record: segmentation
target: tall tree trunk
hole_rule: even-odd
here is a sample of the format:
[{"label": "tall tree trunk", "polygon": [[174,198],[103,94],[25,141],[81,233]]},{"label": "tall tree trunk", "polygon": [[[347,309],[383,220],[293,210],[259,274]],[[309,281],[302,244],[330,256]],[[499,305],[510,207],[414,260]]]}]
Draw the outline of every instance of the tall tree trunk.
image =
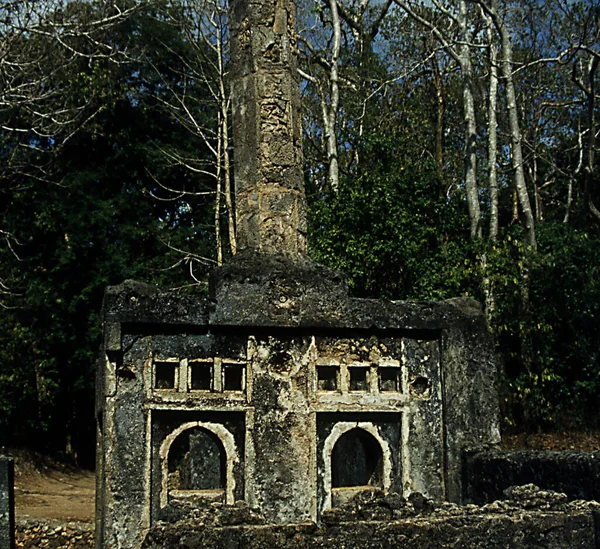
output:
[{"label": "tall tree trunk", "polygon": [[588,129],[587,149],[586,154],[587,159],[584,168],[584,200],[585,210],[594,218],[600,222],[600,212],[595,205],[591,197],[591,191],[593,183],[593,177],[595,157],[596,126],[595,123],[595,76],[600,60],[600,55],[595,52],[589,52],[590,56],[586,70],[585,79],[577,73],[575,64],[573,70],[573,80],[580,88],[586,97],[587,107]]},{"label": "tall tree trunk", "polygon": [[498,68],[497,49],[495,45],[493,23],[489,17],[485,16],[487,27],[487,35],[489,46],[489,59],[490,63],[489,86],[488,109],[487,117],[488,127],[488,172],[490,203],[490,217],[489,238],[493,242],[497,240],[499,228],[499,195],[497,171],[497,105],[498,83]]},{"label": "tall tree trunk", "polygon": [[330,7],[332,19],[333,31],[333,41],[331,63],[329,77],[330,99],[329,107],[324,115],[328,163],[328,177],[331,188],[335,191],[339,188],[339,171],[338,156],[337,133],[336,131],[339,102],[339,84],[338,67],[341,44],[341,23],[338,11],[337,0],[330,0]]},{"label": "tall tree trunk", "polygon": [[433,77],[436,99],[436,122],[435,145],[435,156],[437,171],[441,178],[443,175],[443,163],[444,165],[443,153],[444,121],[445,117],[446,101],[438,60],[436,56],[432,57]]},{"label": "tall tree trunk", "polygon": [[222,114],[220,111],[218,117],[217,142],[216,171],[215,173],[216,187],[214,211],[214,220],[217,262],[218,267],[223,264],[223,256],[221,230],[220,216],[221,210],[222,182],[222,172],[223,164],[222,160],[223,142],[223,125]]},{"label": "tall tree trunk", "polygon": [[516,102],[516,96],[512,72],[512,45],[508,30],[503,25],[502,40],[502,70],[506,88],[510,131],[511,137],[511,155],[515,181],[515,185],[520,205],[525,219],[526,241],[530,248],[536,249],[537,244],[534,218],[529,197],[526,186],[523,164],[522,141]]},{"label": "tall tree trunk", "polygon": [[477,135],[475,111],[473,93],[473,80],[467,17],[467,0],[460,0],[458,21],[460,26],[460,35],[462,43],[458,53],[462,76],[463,96],[463,111],[465,131],[465,167],[464,171],[466,192],[470,222],[470,232],[471,238],[481,238],[482,234],[481,227],[481,214],[477,183],[477,168],[476,145]]},{"label": "tall tree trunk", "polygon": [[596,219],[600,219],[600,214],[591,198],[591,191],[593,180],[593,175],[595,163],[595,143],[596,137],[595,114],[595,75],[600,58],[594,54],[590,60],[588,74],[589,85],[588,106],[588,119],[589,123],[588,132],[588,148],[587,163],[585,171],[584,195],[586,204],[589,211]]},{"label": "tall tree trunk", "polygon": [[513,64],[512,42],[510,32],[499,13],[498,0],[491,0],[489,5],[483,0],[479,0],[479,4],[493,21],[501,39],[501,68],[502,76],[505,82],[511,143],[511,155],[515,186],[520,206],[523,213],[526,232],[526,242],[529,248],[535,250],[537,246],[535,222],[526,185],[523,162],[522,139],[518,116],[516,95],[512,70]]},{"label": "tall tree trunk", "polygon": [[231,163],[229,149],[230,145],[229,132],[229,96],[226,89],[225,78],[223,43],[223,36],[219,32],[219,38],[217,42],[218,65],[219,81],[219,95],[222,129],[222,156],[225,203],[227,211],[228,231],[229,247],[233,256],[237,251],[237,245],[235,229],[235,213],[233,203],[233,191],[231,183]]}]

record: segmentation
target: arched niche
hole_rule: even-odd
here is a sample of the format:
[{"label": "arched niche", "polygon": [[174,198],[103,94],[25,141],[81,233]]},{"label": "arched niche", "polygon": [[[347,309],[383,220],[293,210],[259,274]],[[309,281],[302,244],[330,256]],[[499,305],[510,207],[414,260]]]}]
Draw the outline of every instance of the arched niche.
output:
[{"label": "arched niche", "polygon": [[161,445],[160,452],[162,484],[160,502],[161,508],[167,505],[169,497],[194,498],[202,497],[224,501],[229,504],[234,503],[234,495],[235,481],[233,475],[233,465],[239,461],[234,437],[223,425],[207,422],[189,422],[180,426],[167,436]]},{"label": "arched niche", "polygon": [[383,439],[374,425],[369,422],[341,422],[334,425],[331,432],[325,441],[323,449],[323,463],[324,467],[323,476],[324,498],[323,511],[332,507],[336,500],[343,500],[351,498],[359,492],[378,489],[385,491],[390,490],[392,465],[391,453],[388,443]]},{"label": "arched niche", "polygon": [[332,488],[346,488],[362,486],[371,486],[383,489],[383,452],[379,443],[373,435],[363,429],[357,427],[344,433],[336,442],[332,450],[331,461]]}]

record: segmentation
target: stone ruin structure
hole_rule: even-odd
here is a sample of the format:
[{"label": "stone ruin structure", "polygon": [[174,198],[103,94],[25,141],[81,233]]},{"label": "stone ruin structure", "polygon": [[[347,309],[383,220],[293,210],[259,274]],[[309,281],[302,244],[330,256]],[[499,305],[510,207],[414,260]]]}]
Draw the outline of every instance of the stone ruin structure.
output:
[{"label": "stone ruin structure", "polygon": [[[468,299],[412,303],[349,298],[343,275],[312,262],[306,253],[306,210],[303,186],[299,88],[295,56],[295,8],[292,0],[232,0],[230,7],[232,43],[237,234],[240,252],[211,275],[208,298],[170,293],[133,281],[107,289],[103,308],[104,340],[97,380],[98,451],[97,472],[96,548],[101,549],[152,547],[286,547],[281,540],[309,533],[354,501],[380,497],[414,498],[461,503],[465,498],[464,455],[494,446],[499,440],[496,371],[492,341],[479,305]],[[247,538],[209,538],[220,527],[249,523]],[[161,538],[159,528],[188,519],[190,528]],[[367,547],[373,532],[367,529],[358,537],[349,534],[356,547]],[[296,541],[288,547],[318,546]],[[259,523],[262,534],[252,534]]]},{"label": "stone ruin structure", "polygon": [[14,539],[15,522],[14,511],[14,459],[6,456],[0,455],[0,549],[14,549],[15,544]]}]

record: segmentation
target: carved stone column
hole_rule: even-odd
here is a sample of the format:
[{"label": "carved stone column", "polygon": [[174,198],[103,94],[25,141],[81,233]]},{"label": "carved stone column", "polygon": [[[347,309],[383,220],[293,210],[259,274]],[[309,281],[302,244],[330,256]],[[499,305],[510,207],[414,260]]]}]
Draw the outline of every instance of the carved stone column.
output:
[{"label": "carved stone column", "polygon": [[303,161],[299,87],[296,58],[295,7],[293,0],[232,0],[230,4],[233,122],[237,236],[239,249],[271,254],[306,255],[306,209],[302,169]]}]

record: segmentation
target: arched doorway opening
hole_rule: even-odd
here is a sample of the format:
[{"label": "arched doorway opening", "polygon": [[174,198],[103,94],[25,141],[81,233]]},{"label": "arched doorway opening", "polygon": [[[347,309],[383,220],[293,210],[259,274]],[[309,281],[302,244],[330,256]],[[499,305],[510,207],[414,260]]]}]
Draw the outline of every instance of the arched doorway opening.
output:
[{"label": "arched doorway opening", "polygon": [[363,487],[383,488],[383,453],[380,445],[373,435],[362,429],[357,427],[341,435],[333,449],[331,459],[332,489],[342,488]]},{"label": "arched doorway opening", "polygon": [[196,491],[210,491],[222,493],[226,485],[226,457],[224,448],[218,437],[213,433],[201,427],[193,427],[183,432],[176,438],[171,446],[168,457],[168,483],[169,491],[185,492]]},{"label": "arched doorway opening", "polygon": [[323,474],[323,499],[321,505],[321,512],[346,502],[361,492],[378,490],[389,491],[392,478],[392,457],[389,445],[379,432],[378,428],[372,422],[337,422],[332,428],[324,443],[322,452]]},{"label": "arched doorway opening", "polygon": [[235,481],[233,477],[234,463],[238,463],[237,451],[233,435],[222,425],[214,423],[190,422],[180,426],[167,436],[163,442],[160,451],[162,474],[161,507],[166,506],[169,500],[178,499],[192,500],[197,498],[234,503]]}]

